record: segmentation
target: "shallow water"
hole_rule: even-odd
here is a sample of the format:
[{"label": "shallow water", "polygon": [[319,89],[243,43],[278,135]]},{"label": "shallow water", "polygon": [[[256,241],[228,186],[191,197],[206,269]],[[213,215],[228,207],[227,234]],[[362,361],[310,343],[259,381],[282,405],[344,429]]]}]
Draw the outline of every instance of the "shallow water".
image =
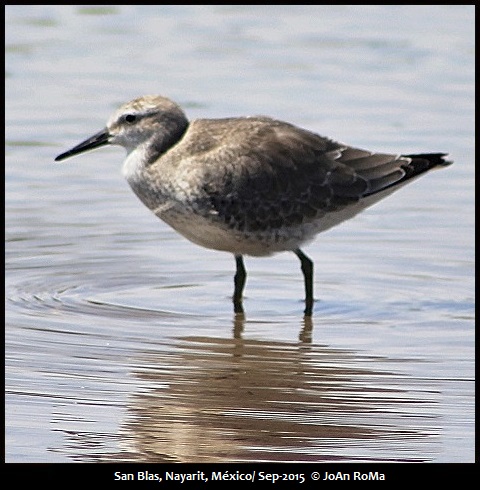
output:
[{"label": "shallow water", "polygon": [[[6,6],[6,400],[6,461],[13,462],[123,461],[188,462],[258,461],[385,461],[472,462],[474,458],[474,254],[473,250],[474,104],[474,25],[473,6],[306,6],[120,6],[104,7],[56,6]],[[449,151],[456,164],[422,178],[351,221],[319,237],[304,250],[315,261],[316,301],[313,321],[302,319],[303,284],[297,257],[288,253],[265,259],[246,258],[247,280],[244,319],[233,316],[231,298],[235,260],[229,255],[202,249],[186,241],[144,209],[119,173],[124,154],[120,148],[102,149],[57,165],[52,158],[101,129],[115,106],[145,93],[161,93],[181,103],[192,118],[266,113],[361,147],[394,152]]]}]

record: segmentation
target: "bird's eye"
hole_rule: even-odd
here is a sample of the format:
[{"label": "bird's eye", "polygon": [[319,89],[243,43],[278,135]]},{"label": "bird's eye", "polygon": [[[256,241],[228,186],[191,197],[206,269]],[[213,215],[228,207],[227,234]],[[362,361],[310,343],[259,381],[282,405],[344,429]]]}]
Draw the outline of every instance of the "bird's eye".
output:
[{"label": "bird's eye", "polygon": [[125,114],[125,121],[128,123],[132,123],[136,121],[137,117],[135,115],[131,114],[127,114],[126,116]]}]

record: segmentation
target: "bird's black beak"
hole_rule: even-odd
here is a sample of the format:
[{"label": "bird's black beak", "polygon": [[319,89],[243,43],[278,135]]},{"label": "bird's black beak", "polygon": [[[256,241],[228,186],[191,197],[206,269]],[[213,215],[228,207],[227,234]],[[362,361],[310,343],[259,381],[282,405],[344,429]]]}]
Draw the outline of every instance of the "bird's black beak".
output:
[{"label": "bird's black beak", "polygon": [[61,161],[65,159],[80,153],[99,147],[103,146],[108,144],[110,135],[107,128],[106,128],[79,144],[73,148],[59,155],[55,159],[55,161]]}]

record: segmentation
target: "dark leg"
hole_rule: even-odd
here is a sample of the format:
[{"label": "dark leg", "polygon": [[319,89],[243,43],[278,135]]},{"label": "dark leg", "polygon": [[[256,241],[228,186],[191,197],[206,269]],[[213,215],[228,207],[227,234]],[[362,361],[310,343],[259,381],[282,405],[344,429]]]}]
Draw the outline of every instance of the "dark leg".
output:
[{"label": "dark leg", "polygon": [[234,277],[234,286],[235,286],[233,298],[234,308],[234,313],[242,313],[244,312],[242,304],[242,295],[246,280],[246,271],[244,266],[243,259],[242,255],[235,255],[236,265],[236,273]]},{"label": "dark leg", "polygon": [[299,248],[293,251],[297,255],[301,262],[301,269],[303,273],[304,277],[305,289],[305,310],[304,312],[305,316],[312,316],[313,302],[314,302],[313,295],[313,263]]}]

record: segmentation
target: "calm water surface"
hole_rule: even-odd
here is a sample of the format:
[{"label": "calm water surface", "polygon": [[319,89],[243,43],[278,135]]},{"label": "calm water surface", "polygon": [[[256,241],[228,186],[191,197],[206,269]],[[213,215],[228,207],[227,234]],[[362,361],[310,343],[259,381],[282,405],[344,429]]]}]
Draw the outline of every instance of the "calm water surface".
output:
[{"label": "calm water surface", "polygon": [[[473,178],[474,174],[474,14],[472,6],[274,6],[107,6],[6,6],[6,461],[13,462],[132,461],[179,462],[269,461],[371,461],[472,462],[474,458]],[[303,284],[297,257],[288,253],[265,259],[245,258],[248,271],[244,320],[232,314],[233,257],[191,245],[142,207],[121,176],[122,149],[101,149],[58,165],[52,158],[101,129],[113,109],[133,97],[159,92],[182,104],[191,118],[260,114],[275,116],[360,147],[393,152],[449,151],[456,164],[419,180],[352,221],[325,234],[304,250],[316,262],[316,301],[313,321],[302,319]]]}]

